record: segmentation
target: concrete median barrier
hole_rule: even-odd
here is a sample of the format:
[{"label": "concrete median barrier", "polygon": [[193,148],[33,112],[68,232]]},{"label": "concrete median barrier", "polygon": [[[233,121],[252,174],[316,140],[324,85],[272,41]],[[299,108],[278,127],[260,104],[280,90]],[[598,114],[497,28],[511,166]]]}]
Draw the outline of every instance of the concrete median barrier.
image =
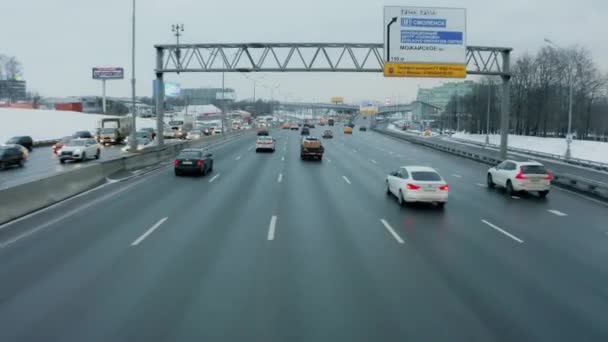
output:
[{"label": "concrete median barrier", "polygon": [[103,168],[101,164],[92,164],[88,166],[56,174],[52,176],[6,189],[0,190],[0,224],[18,218],[31,212],[48,206],[65,199],[102,184],[105,182],[105,176]]}]

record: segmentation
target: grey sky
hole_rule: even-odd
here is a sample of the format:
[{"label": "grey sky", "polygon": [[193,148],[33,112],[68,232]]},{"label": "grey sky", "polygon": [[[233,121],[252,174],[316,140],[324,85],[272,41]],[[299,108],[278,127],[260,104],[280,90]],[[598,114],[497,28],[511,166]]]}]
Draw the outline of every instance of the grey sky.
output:
[{"label": "grey sky", "polygon": [[[608,0],[533,0],[490,1],[486,0],[451,1],[436,0],[413,3],[406,1],[343,0],[242,0],[220,1],[168,0],[137,0],[137,59],[136,74],[138,95],[151,95],[154,63],[154,44],[175,42],[170,30],[171,23],[185,24],[183,42],[382,42],[383,5],[415,5],[457,7],[467,8],[468,45],[512,46],[515,57],[525,51],[534,52],[542,46],[544,36],[563,46],[575,44],[587,47],[602,70],[608,70],[608,46],[605,35],[608,16]],[[44,96],[93,95],[101,93],[101,83],[91,79],[91,66],[123,66],[127,74],[125,80],[108,82],[109,96],[130,96],[130,38],[131,0],[29,0],[7,1],[2,3],[0,26],[2,34],[0,53],[16,56],[22,63],[29,89],[37,90]],[[348,102],[370,99],[381,100],[387,97],[398,98],[402,102],[414,99],[418,86],[425,87],[438,84],[440,80],[416,79],[386,79],[382,76],[361,73],[335,74],[274,74],[249,74],[258,80],[257,96],[270,98],[271,86],[281,85],[274,97],[278,99],[328,101],[330,96],[344,96]],[[182,87],[221,86],[221,74],[168,75],[167,80],[181,83]],[[252,82],[237,74],[226,74],[226,86],[236,88],[238,98],[252,97]]]}]

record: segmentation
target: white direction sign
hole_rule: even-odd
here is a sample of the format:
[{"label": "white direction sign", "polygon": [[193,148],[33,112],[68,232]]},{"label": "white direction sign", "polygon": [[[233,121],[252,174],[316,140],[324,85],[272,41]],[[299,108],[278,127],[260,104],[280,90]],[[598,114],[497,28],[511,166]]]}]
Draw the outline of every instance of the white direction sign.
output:
[{"label": "white direction sign", "polygon": [[386,6],[384,10],[384,26],[385,76],[418,77],[466,77],[466,9],[460,8],[449,8]]}]

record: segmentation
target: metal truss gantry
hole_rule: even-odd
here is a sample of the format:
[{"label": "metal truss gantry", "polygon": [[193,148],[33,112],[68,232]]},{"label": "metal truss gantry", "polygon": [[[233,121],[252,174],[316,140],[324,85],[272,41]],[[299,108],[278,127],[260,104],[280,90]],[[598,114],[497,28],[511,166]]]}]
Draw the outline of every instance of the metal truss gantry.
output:
[{"label": "metal truss gantry", "polygon": [[[384,62],[383,44],[371,43],[246,43],[227,44],[172,44],[156,45],[156,65],[155,72],[157,77],[156,106],[159,119],[157,119],[157,130],[162,131],[162,119],[164,86],[162,81],[164,73],[211,72],[356,72],[383,73]],[[466,46],[466,66],[468,75],[500,76],[502,80],[501,115],[501,157],[506,159],[510,101],[509,82],[511,77],[510,64],[510,54],[513,49],[506,47]],[[160,135],[159,144],[163,144],[162,135]]]}]

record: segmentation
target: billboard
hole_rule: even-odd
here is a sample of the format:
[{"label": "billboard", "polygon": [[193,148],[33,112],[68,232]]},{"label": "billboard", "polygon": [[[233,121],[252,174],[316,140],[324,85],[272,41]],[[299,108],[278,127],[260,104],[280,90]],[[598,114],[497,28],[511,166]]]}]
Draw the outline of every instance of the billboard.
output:
[{"label": "billboard", "polygon": [[120,79],[124,79],[124,69],[120,67],[92,67],[92,78],[97,80]]},{"label": "billboard", "polygon": [[[164,96],[167,97],[179,97],[181,93],[181,88],[180,84],[172,82],[163,82],[164,86]],[[153,79],[153,98],[157,97],[156,96],[156,92],[157,81]]]},{"label": "billboard", "polygon": [[172,82],[164,82],[165,90],[164,95],[165,93],[165,97],[179,97],[181,92],[181,89],[180,84]]},{"label": "billboard", "polygon": [[378,105],[374,103],[367,101],[365,101],[360,104],[360,108],[359,110],[360,114],[369,115],[376,115],[378,112]]},{"label": "billboard", "polygon": [[216,100],[232,100],[232,101],[236,100],[236,93],[232,91],[226,91],[222,93],[221,91],[216,93]]},{"label": "billboard", "polygon": [[385,53],[384,76],[389,77],[433,77],[466,78],[466,8],[446,8],[399,6],[385,6],[384,11],[384,49]]},{"label": "billboard", "polygon": [[336,97],[331,97],[331,98],[330,102],[338,104],[336,103],[344,103],[344,98],[342,97],[334,96]]}]

